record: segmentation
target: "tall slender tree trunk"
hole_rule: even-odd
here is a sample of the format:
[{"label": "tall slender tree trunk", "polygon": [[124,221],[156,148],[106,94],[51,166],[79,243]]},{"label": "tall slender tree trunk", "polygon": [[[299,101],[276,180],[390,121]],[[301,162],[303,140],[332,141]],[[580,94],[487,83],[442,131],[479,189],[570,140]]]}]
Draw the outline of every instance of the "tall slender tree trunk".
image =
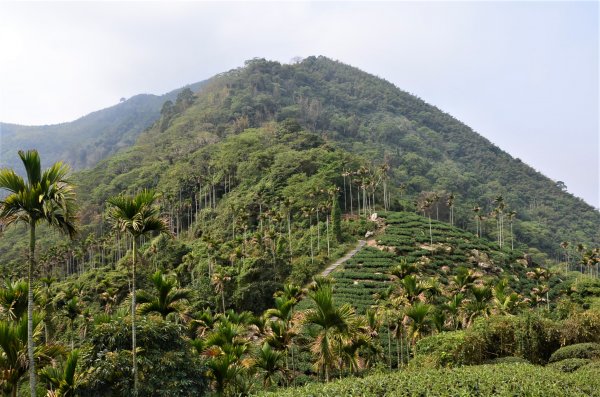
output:
[{"label": "tall slender tree trunk", "polygon": [[361,214],[361,203],[360,190],[360,186],[358,186],[357,189],[357,209],[358,215],[360,218]]},{"label": "tall slender tree trunk", "polygon": [[309,226],[310,244],[311,260],[311,264],[315,263],[314,262],[314,257],[313,240],[313,236],[312,220],[312,216],[310,216],[309,219]]},{"label": "tall slender tree trunk", "polygon": [[326,228],[327,246],[327,252],[328,258],[330,255],[330,245],[329,228],[329,215],[327,215],[326,220]]},{"label": "tall slender tree trunk", "polygon": [[396,342],[397,356],[397,367],[399,370],[400,366],[400,352],[399,339],[401,338],[396,338]]},{"label": "tall slender tree trunk", "polygon": [[295,377],[296,370],[295,365],[294,350],[293,341],[292,344],[289,349],[291,354],[292,368],[293,380],[293,384],[295,387],[296,383],[296,375]]},{"label": "tall slender tree trunk", "polygon": [[433,245],[432,234],[432,230],[431,215],[429,215],[429,225],[430,237],[430,241],[431,245]]},{"label": "tall slender tree trunk", "polygon": [[[511,237],[511,251],[515,250],[514,249],[514,240],[513,227],[513,223],[511,219],[510,223]],[[567,261],[567,267],[568,265],[568,259]]]},{"label": "tall slender tree trunk", "polygon": [[224,291],[224,284],[223,287],[221,289],[221,293],[222,309],[224,315],[225,313],[225,308]]},{"label": "tall slender tree trunk", "polygon": [[387,332],[388,346],[388,361],[389,367],[391,370],[392,366],[391,349],[391,340],[390,327],[389,318],[387,314],[386,315]]},{"label": "tall slender tree trunk", "polygon": [[400,362],[403,366],[404,362],[404,345],[404,335],[402,332],[400,339],[400,361],[399,366],[400,368]]},{"label": "tall slender tree trunk", "polygon": [[351,215],[353,215],[353,203],[352,186],[352,181],[351,178],[349,183],[350,197],[350,207]]},{"label": "tall slender tree trunk", "polygon": [[320,230],[319,213],[319,208],[317,208],[317,214],[316,212],[317,218],[317,252],[320,252]]},{"label": "tall slender tree trunk", "polygon": [[291,208],[288,212],[287,216],[288,218],[288,239],[289,243],[290,259],[290,265],[292,262],[293,254],[292,247],[292,243],[291,224]]},{"label": "tall slender tree trunk", "polygon": [[30,386],[30,396],[35,397],[36,395],[36,377],[34,355],[33,326],[33,275],[34,267],[35,245],[35,221],[30,221],[30,253],[28,269],[28,324],[27,328],[28,334],[28,351]]},{"label": "tall slender tree trunk", "polygon": [[137,250],[135,237],[133,237],[133,241],[132,250],[133,257],[132,274],[133,272],[132,281],[132,353],[133,367],[134,389],[134,396],[138,396],[138,375],[137,371],[136,350],[136,288],[135,290],[136,282],[136,256]]},{"label": "tall slender tree trunk", "polygon": [[347,207],[346,190],[346,177],[347,176],[343,175],[344,194],[344,211],[347,212]]}]

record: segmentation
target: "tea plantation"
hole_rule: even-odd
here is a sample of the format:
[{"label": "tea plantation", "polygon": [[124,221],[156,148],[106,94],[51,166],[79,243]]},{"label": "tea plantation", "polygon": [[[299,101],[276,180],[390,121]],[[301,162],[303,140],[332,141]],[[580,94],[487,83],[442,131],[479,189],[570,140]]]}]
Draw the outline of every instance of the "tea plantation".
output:
[{"label": "tea plantation", "polygon": [[264,393],[259,396],[298,397],[310,397],[314,396],[331,397],[344,396],[348,397],[367,396],[375,396],[398,397],[402,396],[419,397],[481,396],[516,397],[522,396],[533,397],[585,397],[600,396],[600,379],[597,375],[598,367],[592,364],[583,367],[572,373],[563,373],[555,369],[527,364],[499,364],[495,365],[468,366],[452,369],[426,369],[379,373],[361,378],[349,378],[324,384],[312,384],[299,388],[281,389],[274,393]]}]

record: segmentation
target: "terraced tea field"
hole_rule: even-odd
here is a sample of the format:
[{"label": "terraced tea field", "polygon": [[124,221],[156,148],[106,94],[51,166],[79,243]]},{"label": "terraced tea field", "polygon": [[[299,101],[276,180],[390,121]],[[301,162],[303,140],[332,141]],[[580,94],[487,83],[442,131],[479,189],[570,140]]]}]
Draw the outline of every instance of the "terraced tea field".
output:
[{"label": "terraced tea field", "polygon": [[431,220],[431,234],[429,219],[416,214],[403,212],[399,213],[388,212],[379,215],[385,220],[386,225],[383,233],[375,237],[376,245],[364,248],[330,275],[336,280],[334,292],[337,303],[352,303],[360,314],[376,303],[373,295],[385,291],[389,286],[393,277],[390,272],[401,260],[405,260],[410,264],[417,264],[420,277],[434,277],[445,286],[458,267],[467,267],[475,270],[482,279],[496,278],[509,276],[510,286],[516,291],[520,291],[531,282],[526,278],[526,264],[522,250],[511,250],[510,243],[501,250],[496,243],[442,222]]}]

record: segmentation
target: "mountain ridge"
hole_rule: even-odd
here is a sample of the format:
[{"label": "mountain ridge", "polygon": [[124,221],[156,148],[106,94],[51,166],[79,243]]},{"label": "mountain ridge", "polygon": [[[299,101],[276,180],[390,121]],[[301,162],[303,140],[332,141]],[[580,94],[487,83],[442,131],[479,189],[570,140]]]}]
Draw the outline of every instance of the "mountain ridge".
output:
[{"label": "mountain ridge", "polygon": [[46,166],[60,160],[72,166],[76,170],[92,166],[102,159],[114,153],[120,149],[134,144],[138,135],[160,117],[160,110],[166,100],[174,101],[178,93],[187,88],[196,91],[205,83],[201,81],[178,88],[162,95],[146,94],[137,94],[118,104],[95,111],[71,121],[56,124],[38,125],[24,125],[0,122],[1,143],[0,150],[0,167],[18,168],[20,164],[16,155],[17,150],[35,148],[39,151],[44,165]]}]

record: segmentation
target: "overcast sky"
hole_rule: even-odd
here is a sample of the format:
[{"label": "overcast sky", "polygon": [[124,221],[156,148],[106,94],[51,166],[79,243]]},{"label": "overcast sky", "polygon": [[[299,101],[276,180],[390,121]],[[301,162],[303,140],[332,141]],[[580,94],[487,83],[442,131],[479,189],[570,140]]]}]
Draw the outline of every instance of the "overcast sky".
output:
[{"label": "overcast sky", "polygon": [[325,55],[378,75],[458,118],[491,141],[554,180],[565,181],[568,190],[598,208],[599,202],[599,2],[475,2],[286,2],[151,2],[66,2],[0,2],[0,121],[33,125],[66,122],[117,103],[120,98],[142,93],[162,94],[173,89],[243,65],[243,61],[257,56],[288,63],[294,56]]}]

